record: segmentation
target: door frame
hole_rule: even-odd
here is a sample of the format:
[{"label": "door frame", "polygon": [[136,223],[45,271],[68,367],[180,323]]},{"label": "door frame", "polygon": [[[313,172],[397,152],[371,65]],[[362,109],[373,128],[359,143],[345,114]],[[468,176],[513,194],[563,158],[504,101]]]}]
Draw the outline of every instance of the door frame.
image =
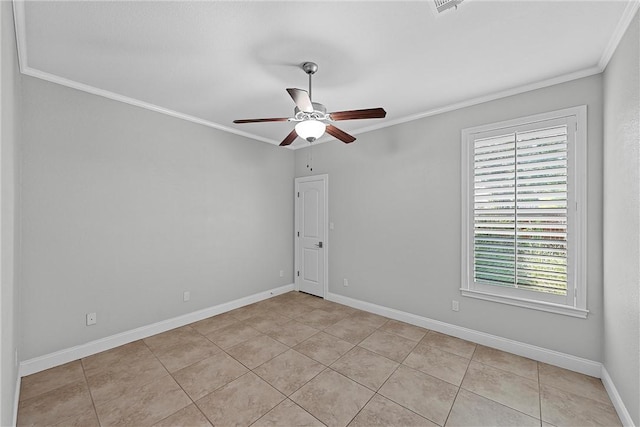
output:
[{"label": "door frame", "polygon": [[294,231],[294,276],[295,290],[300,291],[299,280],[297,273],[299,270],[300,256],[299,252],[300,248],[300,237],[298,236],[300,216],[299,199],[298,195],[300,183],[315,181],[322,181],[324,189],[324,235],[322,240],[324,252],[324,269],[323,298],[326,299],[328,292],[328,275],[329,253],[329,238],[328,227],[329,223],[328,208],[328,192],[329,188],[328,183],[329,178],[328,174],[315,175],[295,178],[294,193],[294,208],[295,212]]}]

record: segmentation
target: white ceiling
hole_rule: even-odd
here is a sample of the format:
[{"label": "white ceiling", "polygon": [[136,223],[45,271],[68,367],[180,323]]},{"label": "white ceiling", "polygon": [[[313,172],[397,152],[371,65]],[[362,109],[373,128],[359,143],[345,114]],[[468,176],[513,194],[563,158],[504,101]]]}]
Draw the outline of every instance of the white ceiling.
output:
[{"label": "white ceiling", "polygon": [[[40,1],[14,2],[22,72],[261,140],[277,144],[292,130],[292,122],[233,125],[234,118],[291,117],[294,105],[284,88],[291,87],[307,88],[307,77],[298,65],[306,61],[316,61],[320,67],[314,78],[314,101],[325,103],[329,111],[381,107],[387,109],[387,119],[340,122],[338,127],[355,134],[477,102],[602,71],[638,4],[626,0],[570,1],[515,0],[507,1],[465,0],[458,9],[436,14],[432,0],[412,1],[215,1],[206,2],[184,1]],[[306,146],[306,142],[298,139],[293,146]]]}]

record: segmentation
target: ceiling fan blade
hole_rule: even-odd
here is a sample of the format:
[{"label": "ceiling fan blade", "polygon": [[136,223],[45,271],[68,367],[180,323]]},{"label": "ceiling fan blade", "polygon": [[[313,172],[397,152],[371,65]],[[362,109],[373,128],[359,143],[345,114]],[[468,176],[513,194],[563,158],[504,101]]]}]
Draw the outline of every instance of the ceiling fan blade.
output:
[{"label": "ceiling fan blade", "polygon": [[371,108],[373,109],[351,110],[347,111],[333,112],[329,114],[332,120],[337,121],[344,120],[365,119],[384,118],[386,115],[386,111],[382,108]]},{"label": "ceiling fan blade", "polygon": [[298,136],[295,130],[296,129],[293,129],[290,134],[288,134],[285,138],[280,144],[280,146],[287,146],[291,144],[297,137]]},{"label": "ceiling fan blade", "polygon": [[314,110],[311,100],[307,91],[299,89],[293,88],[288,88],[287,91],[294,101],[297,107],[303,112],[312,113]]},{"label": "ceiling fan blade", "polygon": [[242,119],[234,120],[233,123],[239,124],[248,123],[269,122],[276,122],[287,121],[290,119],[288,118],[262,118],[260,119]]},{"label": "ceiling fan blade", "polygon": [[350,143],[356,140],[356,138],[349,134],[330,124],[329,123],[326,127],[326,132],[337,139],[338,139],[345,143]]}]

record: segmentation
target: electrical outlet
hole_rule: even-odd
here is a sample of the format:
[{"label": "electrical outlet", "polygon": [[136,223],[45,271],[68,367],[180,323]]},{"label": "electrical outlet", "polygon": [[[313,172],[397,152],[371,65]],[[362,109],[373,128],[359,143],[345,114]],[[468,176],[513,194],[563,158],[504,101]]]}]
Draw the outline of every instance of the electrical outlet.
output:
[{"label": "electrical outlet", "polygon": [[334,222],[330,222],[329,225],[330,230],[334,230]]},{"label": "electrical outlet", "polygon": [[86,316],[86,325],[88,326],[93,325],[97,323],[97,315],[94,311],[94,313],[87,313]]},{"label": "electrical outlet", "polygon": [[348,279],[346,278],[344,278],[343,285],[346,287],[350,286],[349,285]]},{"label": "electrical outlet", "polygon": [[190,293],[189,291],[185,291],[183,294],[183,301],[186,302],[190,300]]},{"label": "electrical outlet", "polygon": [[280,277],[284,277],[284,271],[282,270],[280,270],[279,275]]},{"label": "electrical outlet", "polygon": [[456,312],[460,311],[459,310],[459,302],[455,300],[452,300],[452,310]]}]

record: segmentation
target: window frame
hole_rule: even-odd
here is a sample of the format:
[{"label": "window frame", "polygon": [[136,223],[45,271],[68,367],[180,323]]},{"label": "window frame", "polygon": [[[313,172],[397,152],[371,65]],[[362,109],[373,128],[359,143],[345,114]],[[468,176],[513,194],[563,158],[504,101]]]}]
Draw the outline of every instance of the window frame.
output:
[{"label": "window frame", "polygon": [[[586,305],[587,299],[586,267],[587,241],[587,106],[584,105],[463,129],[461,133],[462,209],[461,236],[462,240],[461,261],[461,295],[469,297],[581,318],[587,318],[588,312]],[[474,142],[480,134],[484,137],[505,132],[531,130],[544,123],[567,123],[567,243],[568,247],[567,262],[567,296],[560,296],[527,290],[479,283],[474,280]]]}]

